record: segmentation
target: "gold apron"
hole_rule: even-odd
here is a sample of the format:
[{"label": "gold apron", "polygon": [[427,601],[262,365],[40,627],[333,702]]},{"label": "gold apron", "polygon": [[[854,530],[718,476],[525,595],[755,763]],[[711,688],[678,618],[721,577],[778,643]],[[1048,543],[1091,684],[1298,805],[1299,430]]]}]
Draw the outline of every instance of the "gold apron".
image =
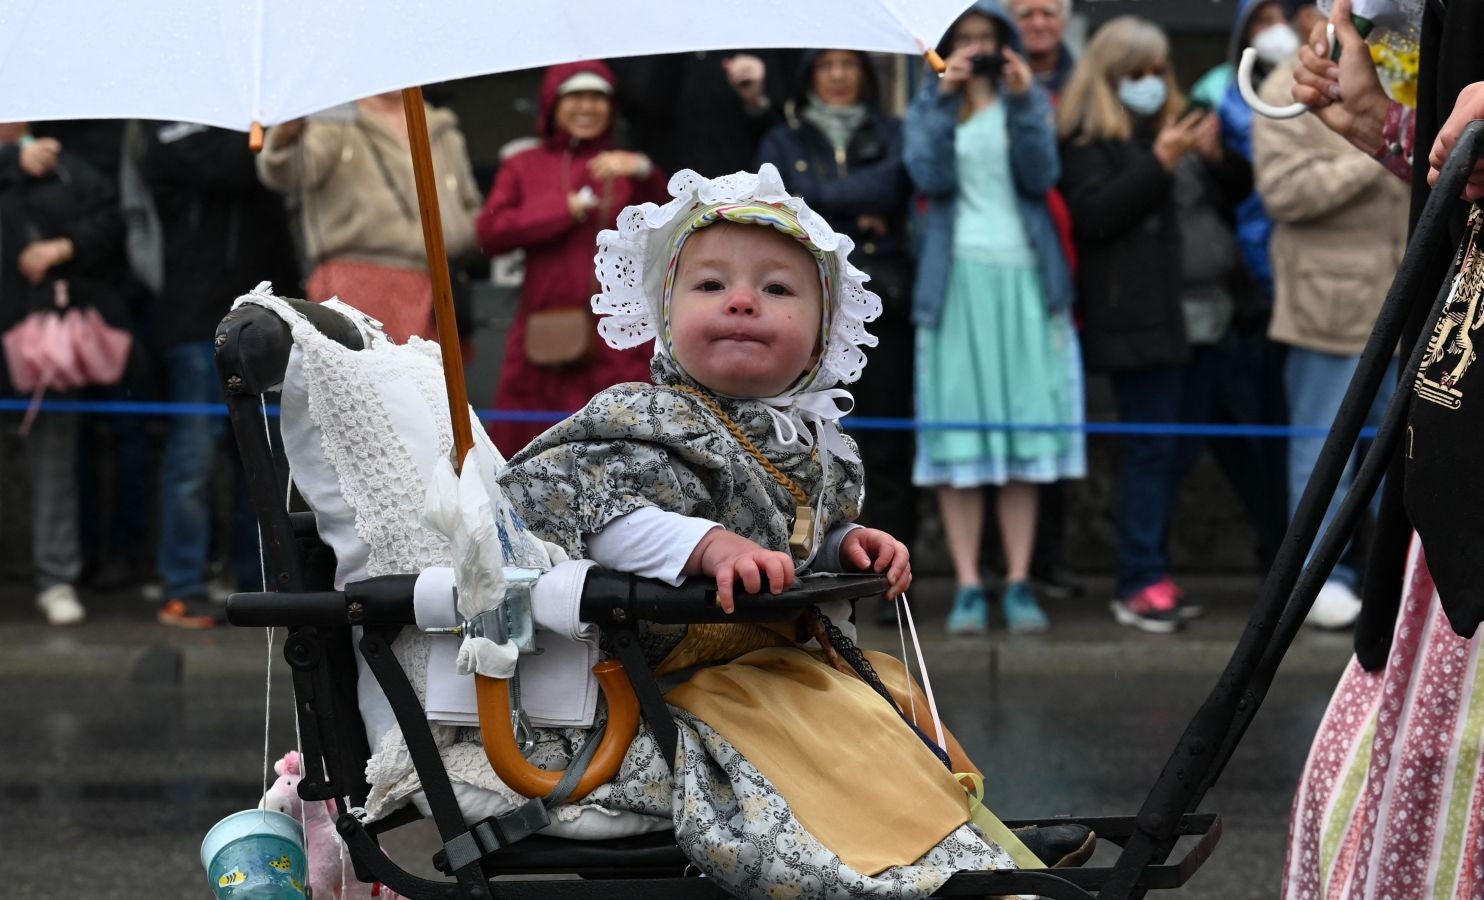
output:
[{"label": "gold apron", "polygon": [[[880,696],[861,680],[837,671],[805,651],[792,647],[755,650],[724,665],[705,669],[666,695],[669,702],[697,716],[731,743],[780,792],[801,824],[852,869],[869,877],[894,866],[912,864],[970,818],[966,790]],[[904,685],[901,667],[880,654],[871,655],[894,694]]]}]

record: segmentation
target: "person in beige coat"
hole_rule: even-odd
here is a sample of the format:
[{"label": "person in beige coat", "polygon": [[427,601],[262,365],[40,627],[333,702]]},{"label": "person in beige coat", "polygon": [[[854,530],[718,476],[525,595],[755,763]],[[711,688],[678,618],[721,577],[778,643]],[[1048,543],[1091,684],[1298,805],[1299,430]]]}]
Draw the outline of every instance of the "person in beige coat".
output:
[{"label": "person in beige coat", "polygon": [[[1288,346],[1285,381],[1291,424],[1297,428],[1330,428],[1406,246],[1409,189],[1368,156],[1328,129],[1315,115],[1277,121],[1259,116],[1254,117],[1255,183],[1275,227],[1269,247],[1277,292],[1269,337]],[[1321,628],[1348,628],[1359,614],[1357,567],[1341,561],[1320,594],[1306,622]],[[1323,442],[1323,434],[1291,437],[1289,443],[1290,516],[1299,501]],[[1293,64],[1279,66],[1262,85],[1262,98],[1276,104],[1291,102]],[[1395,363],[1369,413],[1367,426],[1376,427],[1395,381]],[[1357,462],[1352,458],[1324,520],[1326,529],[1349,487]]]},{"label": "person in beige coat", "polygon": [[[276,191],[301,193],[302,232],[307,255],[314,266],[306,288],[310,300],[322,301],[335,296],[381,321],[389,335],[401,343],[413,335],[436,340],[430,283],[401,94],[390,92],[361,99],[354,104],[354,117],[347,121],[324,119],[296,120],[269,129],[257,164],[260,180]],[[475,251],[474,219],[482,200],[473,176],[465,142],[452,111],[429,107],[427,117],[446,248],[451,260]]]}]

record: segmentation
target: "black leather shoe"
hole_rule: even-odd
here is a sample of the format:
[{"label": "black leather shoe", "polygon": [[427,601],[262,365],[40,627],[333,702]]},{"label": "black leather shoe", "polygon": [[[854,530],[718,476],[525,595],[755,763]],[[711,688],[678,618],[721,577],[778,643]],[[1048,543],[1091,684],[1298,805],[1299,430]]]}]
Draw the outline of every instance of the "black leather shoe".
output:
[{"label": "black leather shoe", "polygon": [[1085,825],[1075,824],[1035,826],[1015,830],[1014,834],[1047,866],[1053,868],[1077,867],[1082,865],[1093,855],[1097,842],[1096,834]]}]

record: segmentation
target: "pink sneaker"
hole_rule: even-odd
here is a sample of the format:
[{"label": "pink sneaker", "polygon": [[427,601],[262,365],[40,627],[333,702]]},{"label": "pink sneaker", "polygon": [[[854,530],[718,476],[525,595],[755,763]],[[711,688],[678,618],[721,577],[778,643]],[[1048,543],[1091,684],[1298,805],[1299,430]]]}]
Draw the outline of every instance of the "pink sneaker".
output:
[{"label": "pink sneaker", "polygon": [[1168,575],[1162,580],[1168,583],[1175,596],[1177,613],[1182,620],[1188,621],[1203,617],[1206,611],[1204,607],[1187,599],[1187,593]]},{"label": "pink sneaker", "polygon": [[1116,622],[1151,633],[1172,633],[1183,627],[1183,618],[1180,613],[1179,590],[1171,579],[1167,577],[1126,598],[1115,600],[1110,604]]}]

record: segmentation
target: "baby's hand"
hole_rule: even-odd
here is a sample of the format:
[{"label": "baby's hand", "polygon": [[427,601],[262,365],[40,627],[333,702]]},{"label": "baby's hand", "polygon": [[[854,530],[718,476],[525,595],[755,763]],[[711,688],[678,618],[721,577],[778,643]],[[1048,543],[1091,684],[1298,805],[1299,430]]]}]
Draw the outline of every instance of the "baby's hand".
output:
[{"label": "baby's hand", "polygon": [[883,531],[860,527],[849,532],[842,541],[840,554],[842,562],[859,570],[886,574],[889,584],[886,599],[893,600],[905,592],[912,582],[908,548]]},{"label": "baby's hand", "polygon": [[717,584],[717,602],[727,614],[734,611],[733,588],[739,580],[746,593],[757,593],[762,590],[764,573],[771,593],[777,594],[791,586],[794,580],[794,561],[788,553],[768,550],[750,540],[721,528],[714,528],[704,536],[694,549],[684,569],[686,574],[699,574],[714,577]]}]

